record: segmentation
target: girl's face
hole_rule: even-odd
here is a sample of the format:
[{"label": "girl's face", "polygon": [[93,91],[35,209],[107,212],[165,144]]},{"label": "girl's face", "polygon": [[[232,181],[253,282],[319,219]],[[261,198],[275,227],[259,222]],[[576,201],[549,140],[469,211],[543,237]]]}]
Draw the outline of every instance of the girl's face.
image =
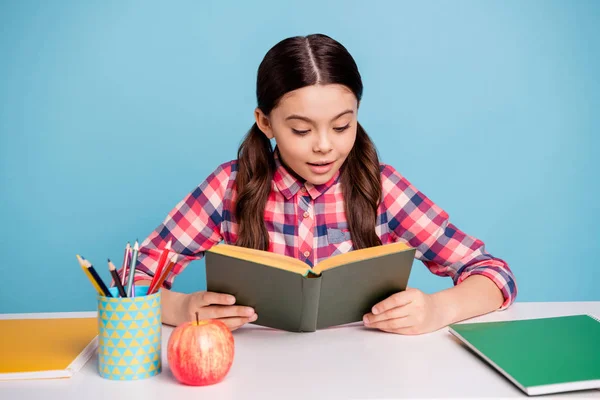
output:
[{"label": "girl's face", "polygon": [[267,116],[258,108],[255,113],[257,125],[269,139],[274,138],[284,163],[303,179],[315,185],[323,184],[330,180],[343,164],[354,144],[357,130],[357,114],[358,106],[356,96],[344,85],[331,84],[309,86],[290,92],[283,96],[276,108]]}]

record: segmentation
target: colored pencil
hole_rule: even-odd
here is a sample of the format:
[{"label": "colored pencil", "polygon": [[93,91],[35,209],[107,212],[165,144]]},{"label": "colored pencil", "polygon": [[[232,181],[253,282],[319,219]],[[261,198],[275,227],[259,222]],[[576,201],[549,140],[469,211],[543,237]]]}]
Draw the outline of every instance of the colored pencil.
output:
[{"label": "colored pencil", "polygon": [[85,260],[86,266],[92,276],[97,282],[104,296],[109,297],[113,297],[108,288],[103,281],[96,271],[95,269],[89,260]]},{"label": "colored pencil", "polygon": [[127,267],[129,263],[131,255],[131,247],[129,242],[128,241],[125,249],[121,271],[121,278],[120,276],[122,286],[126,286]]},{"label": "colored pencil", "polygon": [[159,279],[163,269],[167,260],[167,258],[171,248],[172,240],[169,240],[165,247],[162,251],[161,255],[159,259],[158,264],[153,277],[150,284],[150,287],[153,287]]},{"label": "colored pencil", "polygon": [[[128,257],[129,262],[131,262],[133,255],[133,250],[131,246],[130,245],[128,252]],[[132,285],[132,290],[131,297],[135,297],[135,290],[136,284],[135,286],[135,281],[134,279],[131,285]],[[137,258],[136,261],[137,263]],[[128,271],[129,273],[129,270]]]},{"label": "colored pencil", "polygon": [[124,298],[127,297],[126,293],[120,279],[119,275],[115,266],[111,261],[109,258],[108,261],[109,270],[112,276],[116,286],[119,292],[120,296]]},{"label": "colored pencil", "polygon": [[104,295],[104,294],[98,283],[93,277],[87,267],[87,263],[86,263],[84,258],[79,255],[76,255],[78,261],[81,267],[81,268],[94,287],[96,291],[99,295]]},{"label": "colored pencil", "polygon": [[159,279],[155,284],[155,286],[153,286],[149,287],[147,294],[150,295],[155,293],[160,289],[164,282],[166,280],[170,273],[176,263],[177,258],[177,254],[173,255],[170,262],[164,270],[163,270]]},{"label": "colored pencil", "polygon": [[137,261],[139,248],[138,242],[137,238],[134,244],[133,251],[130,264],[129,267],[129,273],[126,292],[128,297],[132,297],[132,287],[134,279],[135,269]]}]

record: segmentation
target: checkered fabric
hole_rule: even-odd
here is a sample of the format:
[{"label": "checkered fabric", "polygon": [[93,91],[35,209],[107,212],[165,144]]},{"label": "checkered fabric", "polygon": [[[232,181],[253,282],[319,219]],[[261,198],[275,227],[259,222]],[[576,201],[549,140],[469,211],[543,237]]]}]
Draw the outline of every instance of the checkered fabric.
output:
[{"label": "checkered fabric", "polygon": [[[474,274],[486,276],[494,282],[503,293],[504,299],[501,309],[508,307],[515,299],[517,292],[514,276],[506,262],[488,253],[482,241],[463,232],[450,222],[448,214],[416,188],[403,176],[390,165],[381,164],[382,196],[375,228],[383,244],[402,241],[417,249],[415,255],[433,274],[452,278],[455,285]],[[346,218],[339,171],[329,182],[319,185],[300,181],[285,168],[275,152],[276,170],[264,214],[264,219],[269,235],[269,251],[300,259],[311,267],[330,256],[351,251],[353,246]],[[142,242],[134,280],[148,280],[153,276],[161,250],[171,238],[172,250],[180,256],[169,279],[165,281],[165,287],[170,288],[175,277],[194,260],[202,259],[205,250],[222,241],[229,244],[236,244],[238,226],[235,221],[233,201],[236,195],[234,183],[238,167],[237,161],[233,160],[220,165],[198,186],[174,207],[159,226]]]}]

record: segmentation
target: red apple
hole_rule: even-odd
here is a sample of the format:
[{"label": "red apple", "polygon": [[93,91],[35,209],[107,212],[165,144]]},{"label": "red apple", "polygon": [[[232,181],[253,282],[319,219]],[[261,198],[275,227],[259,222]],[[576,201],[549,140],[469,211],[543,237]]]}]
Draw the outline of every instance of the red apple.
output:
[{"label": "red apple", "polygon": [[233,362],[234,354],[234,341],[232,333],[224,323],[218,320],[198,320],[180,325],[174,329],[168,341],[167,352],[168,363],[173,374],[178,381],[186,385],[199,386],[211,385],[220,382],[228,373]]}]

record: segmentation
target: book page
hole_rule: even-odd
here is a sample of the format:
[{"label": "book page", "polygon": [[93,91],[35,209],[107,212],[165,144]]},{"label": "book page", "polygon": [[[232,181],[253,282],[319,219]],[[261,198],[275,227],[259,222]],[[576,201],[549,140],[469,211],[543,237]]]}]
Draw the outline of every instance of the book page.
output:
[{"label": "book page", "polygon": [[310,268],[308,265],[301,261],[291,257],[266,251],[225,244],[219,244],[208,250],[209,251],[218,254],[241,259],[269,266],[286,270],[306,276]]},{"label": "book page", "polygon": [[346,264],[372,258],[413,249],[404,242],[397,242],[395,243],[356,250],[346,253],[333,256],[317,264],[313,269],[314,273],[319,274],[325,270],[337,267]]}]

